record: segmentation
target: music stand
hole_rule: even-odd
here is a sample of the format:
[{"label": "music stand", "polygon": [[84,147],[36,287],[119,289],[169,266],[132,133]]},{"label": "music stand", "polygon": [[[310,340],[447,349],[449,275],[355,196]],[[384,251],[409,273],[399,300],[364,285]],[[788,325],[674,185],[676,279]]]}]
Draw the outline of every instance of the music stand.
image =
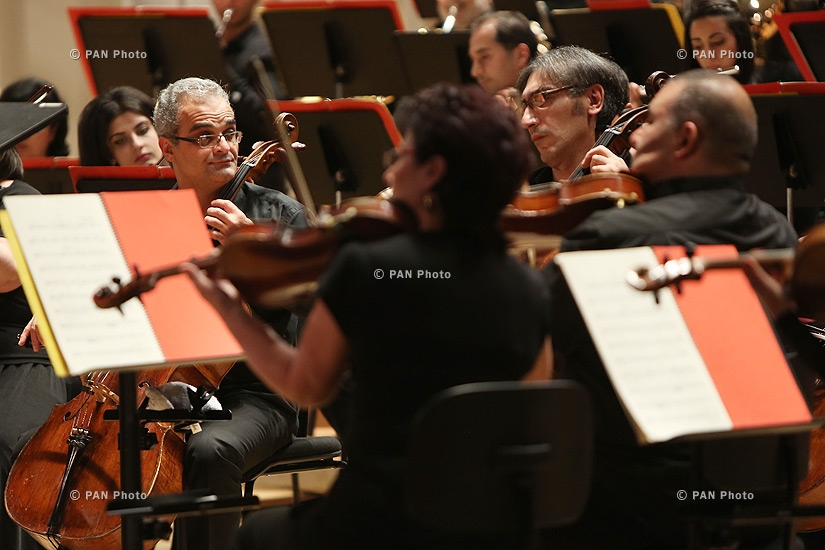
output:
[{"label": "music stand", "polygon": [[810,83],[806,82],[747,86],[758,115],[759,140],[752,162],[750,175],[745,180],[746,189],[774,206],[791,213],[791,222],[794,208],[825,207],[825,172],[818,161],[821,154],[818,140],[812,135],[821,124],[825,124],[825,83]]},{"label": "music stand", "polygon": [[405,70],[413,92],[420,90],[438,82],[449,82],[457,84],[465,84],[476,83],[471,75],[472,63],[469,56],[469,43],[470,31],[456,31],[446,34],[438,32],[421,33],[412,31],[395,31],[392,36],[398,45]]},{"label": "music stand", "polygon": [[401,138],[386,106],[378,101],[362,99],[342,99],[307,103],[296,101],[269,102],[273,111],[289,112],[295,114],[299,125],[298,141],[306,144],[306,148],[297,155],[303,168],[312,198],[316,204],[335,204],[337,190],[345,198],[376,194],[386,187],[382,180],[383,169],[382,153],[398,144]]},{"label": "music stand", "polygon": [[24,180],[42,194],[50,194],[73,193],[74,189],[68,168],[79,164],[79,159],[75,157],[29,157],[22,159],[24,171]]},{"label": "music stand", "polygon": [[176,182],[173,169],[168,166],[151,166],[69,166],[69,173],[76,193],[97,193],[105,191],[167,190],[172,188]]},{"label": "music stand", "polygon": [[[625,9],[593,10],[585,9],[553,10],[548,15],[554,34],[556,43],[560,45],[577,45],[598,53],[608,53],[626,72],[631,82],[643,83],[653,72],[662,70],[670,74],[676,74],[690,68],[687,56],[691,53],[684,50],[683,39],[684,29],[675,7],[668,4],[656,4],[646,9]],[[684,51],[685,59],[679,59],[679,50]]]},{"label": "music stand", "polygon": [[64,103],[41,103],[37,104],[22,102],[0,102],[0,151],[4,151],[20,142],[44,128],[61,116],[66,116],[68,106]]},{"label": "music stand", "polygon": [[821,39],[825,34],[825,10],[791,13],[779,13],[774,15],[780,34],[790,54],[806,81],[825,81],[825,42]]},{"label": "music stand", "polygon": [[215,29],[206,9],[133,8],[68,8],[78,46],[77,56],[82,60],[91,91],[95,95],[116,86],[128,85],[139,89],[154,98],[160,89],[181,78],[195,76],[212,79],[221,83],[229,83],[224,60],[215,33]]},{"label": "music stand", "polygon": [[281,76],[290,97],[319,96],[329,98],[378,95],[389,96],[406,95],[410,89],[392,33],[403,28],[395,3],[382,0],[323,2],[309,1],[266,3],[259,12],[267,31]]}]

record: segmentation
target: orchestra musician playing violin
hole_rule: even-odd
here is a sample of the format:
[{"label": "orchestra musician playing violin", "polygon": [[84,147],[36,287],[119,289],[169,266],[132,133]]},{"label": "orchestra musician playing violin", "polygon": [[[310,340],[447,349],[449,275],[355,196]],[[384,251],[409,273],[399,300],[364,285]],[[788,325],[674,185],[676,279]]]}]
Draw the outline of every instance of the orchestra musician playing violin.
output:
[{"label": "orchestra musician playing violin", "polygon": [[[174,169],[179,189],[194,189],[213,239],[222,244],[230,232],[239,227],[251,225],[254,220],[276,221],[290,226],[303,227],[308,222],[302,204],[277,191],[244,182],[234,199],[219,197],[221,190],[236,174],[238,166],[238,146],[241,136],[226,92],[214,81],[188,77],[171,84],[160,93],[154,115],[161,150]],[[268,390],[241,362],[227,374],[216,394],[223,407],[232,410],[232,420],[203,423],[203,431],[189,436],[184,465],[184,484],[188,489],[209,488],[219,494],[241,494],[240,480],[243,473],[264,460],[290,441],[296,429],[297,413],[294,407],[280,396]],[[222,514],[176,521],[176,548],[222,550],[228,548],[240,519],[240,514]],[[291,341],[295,340],[296,319],[286,310],[267,312],[268,326]]]},{"label": "orchestra musician playing violin", "polygon": [[348,443],[348,463],[327,497],[305,504],[294,512],[283,507],[254,512],[245,518],[235,546],[240,549],[391,548],[507,548],[514,543],[494,534],[468,538],[456,533],[434,532],[414,523],[403,510],[404,461],[414,415],[436,392],[461,383],[549,377],[546,331],[546,289],[538,275],[509,256],[496,220],[530,169],[526,136],[510,112],[480,87],[438,84],[404,100],[395,113],[403,139],[394,162],[384,172],[384,181],[394,190],[392,200],[414,212],[420,229],[371,243],[351,242],[341,249],[324,275],[297,348],[291,346],[243,308],[243,298],[228,280],[213,280],[190,264],[185,267],[206,298],[214,305],[244,347],[250,366],[267,384],[302,405],[314,405],[331,400],[348,365],[356,384]]},{"label": "orchestra musician playing violin", "polygon": [[[562,46],[535,57],[520,74],[517,86],[522,98],[518,105],[522,125],[527,129],[544,165],[530,176],[530,183],[563,182],[579,167],[600,136],[628,104],[628,79],[621,67],[614,62],[577,46]],[[592,163],[600,163],[601,158],[597,157]]]},{"label": "orchestra musician playing violin", "polygon": [[[735,79],[699,69],[675,76],[650,102],[648,121],[629,137],[634,148],[633,173],[646,180],[645,203],[595,212],[590,217],[563,237],[561,251],[606,249],[656,245],[734,244],[741,251],[757,248],[793,248],[797,239],[793,228],[776,209],[742,190],[741,180],[748,172],[757,141],[757,117],[749,96]],[[643,447],[638,445],[572,295],[556,264],[550,264],[544,271],[551,290],[551,334],[555,351],[556,371],[562,377],[580,381],[590,389],[596,404],[596,449],[591,496],[582,519],[571,528],[555,530],[549,538],[559,548],[685,548],[687,544],[687,520],[676,497],[678,490],[714,488],[692,481],[691,449],[685,443],[668,443]],[[731,532],[743,548],[775,539],[776,530]],[[744,457],[736,452],[725,455],[731,467],[748,468],[741,462],[761,460],[758,452]],[[702,543],[723,545],[734,541],[709,539]],[[747,369],[747,365],[739,365],[731,357],[731,367]],[[756,492],[756,498],[765,502],[766,494]]]}]

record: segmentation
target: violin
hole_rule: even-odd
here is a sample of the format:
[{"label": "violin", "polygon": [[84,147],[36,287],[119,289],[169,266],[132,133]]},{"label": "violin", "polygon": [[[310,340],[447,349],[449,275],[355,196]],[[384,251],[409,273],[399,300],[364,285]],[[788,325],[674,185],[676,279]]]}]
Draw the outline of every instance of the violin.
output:
[{"label": "violin", "polygon": [[[407,206],[395,201],[368,197],[359,197],[344,201],[339,208],[327,207],[320,212],[317,225],[306,228],[289,228],[277,223],[255,224],[238,229],[228,237],[222,248],[217,248],[204,258],[188,260],[214,276],[230,279],[248,303],[272,308],[292,306],[314,293],[318,279],[343,244],[352,240],[367,242],[382,239],[417,228],[417,218]],[[130,282],[103,286],[93,297],[95,304],[102,308],[118,307],[126,301],[152,289],[160,279],[182,273],[181,263],[144,274],[135,271]]]},{"label": "violin", "polygon": [[697,280],[708,270],[717,269],[741,268],[747,258],[753,258],[763,266],[780,270],[782,277],[787,283],[787,291],[796,304],[800,316],[825,322],[825,249],[825,225],[818,225],[811,230],[795,249],[761,250],[747,252],[735,258],[690,257],[671,260],[653,268],[640,268],[627,274],[627,280],[630,285],[640,291],[656,291],[684,280]]}]

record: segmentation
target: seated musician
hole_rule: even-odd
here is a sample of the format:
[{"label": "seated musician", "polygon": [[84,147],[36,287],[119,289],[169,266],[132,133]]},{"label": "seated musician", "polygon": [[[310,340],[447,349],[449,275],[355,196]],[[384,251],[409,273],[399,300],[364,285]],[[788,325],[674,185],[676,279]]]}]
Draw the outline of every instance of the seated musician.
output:
[{"label": "seated musician", "polygon": [[261,322],[245,312],[238,292],[227,280],[214,280],[190,265],[188,271],[205,296],[221,314],[244,347],[251,367],[268,385],[302,404],[311,405],[329,401],[350,362],[356,389],[347,466],[326,498],[310,502],[293,515],[289,509],[273,508],[247,515],[238,537],[237,549],[333,548],[505,548],[514,542],[495,535],[467,538],[457,534],[433,532],[412,522],[403,510],[404,458],[415,412],[438,391],[461,383],[547,376],[545,289],[536,274],[509,256],[496,221],[529,169],[526,137],[511,113],[481,88],[440,84],[412,96],[397,107],[396,119],[403,138],[395,160],[384,173],[385,182],[393,188],[393,200],[410,209],[418,219],[420,230],[368,244],[352,243],[341,250],[323,278],[297,348],[291,348]]},{"label": "seated musician", "polygon": [[[174,83],[160,93],[154,115],[161,150],[174,169],[179,189],[194,189],[213,239],[221,244],[234,228],[252,224],[254,220],[277,220],[293,226],[306,226],[306,214],[301,204],[280,192],[244,182],[234,200],[220,198],[220,190],[235,176],[238,165],[238,146],[241,136],[226,92],[214,81],[187,77]],[[188,489],[209,488],[219,494],[241,494],[240,479],[244,473],[290,442],[296,428],[297,413],[294,407],[280,396],[268,390],[242,363],[237,363],[224,379],[216,395],[224,407],[232,411],[232,420],[204,423],[202,432],[191,435],[188,441],[184,466],[184,483]],[[228,548],[240,521],[240,514],[222,514],[188,519],[176,522],[176,543],[178,548],[222,550]],[[291,315],[285,309],[268,313],[268,320],[274,330],[293,341],[296,335],[290,333]]]},{"label": "seated musician", "polygon": [[521,123],[527,130],[545,165],[534,172],[529,179],[531,184],[567,180],[579,166],[596,141],[628,104],[628,82],[626,74],[616,63],[577,46],[558,47],[536,57],[520,74],[517,87],[521,95]]},{"label": "seated musician", "polygon": [[483,15],[473,21],[469,43],[469,55],[472,62],[471,75],[489,93],[497,95],[507,102],[517,92],[515,88],[519,74],[538,53],[538,40],[530,25],[529,19],[521,13],[513,11],[494,11]]},{"label": "seated musician", "polygon": [[[0,416],[3,420],[0,424],[0,496],[3,496],[12,463],[25,444],[48,418],[54,405],[66,402],[70,396],[70,382],[57,378],[41,341],[37,326],[24,293],[8,241],[0,229],[0,309],[4,313],[0,317]],[[13,195],[39,195],[38,191],[23,181],[23,163],[14,148],[0,152],[0,209],[5,197]],[[0,508],[0,547],[29,550],[41,549],[40,545],[13,522],[12,523],[3,504]]]},{"label": "seated musician", "polygon": [[83,109],[78,124],[78,140],[81,166],[127,166],[156,165],[160,163],[163,157],[158,144],[158,137],[152,120],[154,104],[151,98],[136,88],[125,86],[113,88],[93,99]]},{"label": "seated musician", "polygon": [[[740,250],[795,247],[797,234],[778,210],[742,190],[740,179],[748,173],[757,141],[757,118],[751,100],[735,79],[698,69],[674,77],[651,101],[648,122],[630,136],[634,148],[633,173],[646,180],[646,203],[596,212],[564,237],[561,251],[619,248],[654,245],[733,244]],[[549,539],[560,548],[687,548],[686,518],[680,514],[677,490],[701,489],[691,479],[690,450],[683,444],[669,443],[640,447],[611,385],[579,311],[557,266],[553,263],[544,270],[551,290],[551,328],[558,375],[580,381],[589,387],[596,403],[596,452],[591,497],[582,519],[571,528],[554,531]],[[775,532],[761,533],[739,533],[743,549],[754,538],[774,538]],[[759,460],[759,456],[730,456],[730,464]],[[732,359],[731,367],[748,368]],[[701,541],[725,544],[733,541]]]}]

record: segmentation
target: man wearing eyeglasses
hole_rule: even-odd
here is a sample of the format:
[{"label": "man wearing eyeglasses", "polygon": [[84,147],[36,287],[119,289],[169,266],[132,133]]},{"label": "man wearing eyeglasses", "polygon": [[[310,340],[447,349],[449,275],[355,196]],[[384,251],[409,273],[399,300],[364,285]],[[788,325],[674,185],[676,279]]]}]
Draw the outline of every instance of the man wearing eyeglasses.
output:
[{"label": "man wearing eyeglasses", "polygon": [[[235,175],[238,165],[238,147],[242,134],[236,127],[235,115],[225,91],[214,81],[188,77],[173,83],[160,93],[154,115],[161,150],[174,169],[179,189],[194,189],[213,239],[222,244],[230,232],[259,220],[279,220],[291,226],[306,226],[306,213],[301,204],[280,192],[245,182],[233,200],[218,199],[219,192]],[[216,395],[224,408],[232,410],[232,420],[203,423],[201,432],[189,436],[184,463],[184,482],[187,489],[208,488],[220,495],[241,495],[241,476],[291,441],[297,425],[297,411],[280,396],[272,393],[241,363],[237,363],[225,377]],[[240,522],[240,513],[185,518],[176,522],[175,548],[222,550],[228,549]],[[270,312],[257,312],[287,340],[295,344],[297,320],[286,309]]]},{"label": "man wearing eyeglasses", "polygon": [[[597,139],[628,104],[628,80],[626,74],[616,63],[577,46],[565,46],[556,48],[536,57],[520,74],[517,86],[521,96],[521,120],[546,166],[539,169],[531,177],[531,183],[557,182],[567,180],[594,146]],[[605,159],[595,159],[594,164]]]}]

